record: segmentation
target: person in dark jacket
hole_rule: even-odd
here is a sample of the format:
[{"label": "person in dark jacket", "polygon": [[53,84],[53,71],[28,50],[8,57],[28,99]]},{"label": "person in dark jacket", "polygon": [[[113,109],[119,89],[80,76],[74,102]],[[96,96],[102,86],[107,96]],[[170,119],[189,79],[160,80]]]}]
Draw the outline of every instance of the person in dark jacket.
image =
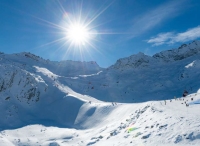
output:
[{"label": "person in dark jacket", "polygon": [[183,94],[183,97],[186,97],[188,95],[188,91],[185,90]]}]

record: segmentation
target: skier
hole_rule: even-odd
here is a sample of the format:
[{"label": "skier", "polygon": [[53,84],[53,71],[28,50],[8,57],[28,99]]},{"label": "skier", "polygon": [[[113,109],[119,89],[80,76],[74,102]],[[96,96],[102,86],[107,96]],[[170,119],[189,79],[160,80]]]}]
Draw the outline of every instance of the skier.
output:
[{"label": "skier", "polygon": [[188,91],[185,90],[183,94],[183,97],[186,97],[188,95]]},{"label": "skier", "polygon": [[176,100],[176,96],[174,96],[175,101]]}]

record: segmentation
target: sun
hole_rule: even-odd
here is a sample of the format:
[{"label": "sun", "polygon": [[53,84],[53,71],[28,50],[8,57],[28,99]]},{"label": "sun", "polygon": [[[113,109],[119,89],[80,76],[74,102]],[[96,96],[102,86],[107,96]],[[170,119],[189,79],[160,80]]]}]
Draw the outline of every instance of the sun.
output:
[{"label": "sun", "polygon": [[[101,49],[99,48],[101,44],[105,44],[106,43],[102,41],[102,36],[105,35],[118,34],[116,33],[111,32],[107,29],[103,29],[103,25],[109,22],[98,21],[99,16],[103,14],[113,3],[114,1],[107,3],[104,5],[102,5],[102,8],[95,12],[93,9],[87,9],[87,7],[83,7],[83,0],[79,3],[77,0],[77,2],[73,1],[71,6],[70,4],[69,7],[58,0],[58,5],[60,9],[59,10],[61,13],[58,18],[62,18],[58,23],[54,23],[54,21],[50,21],[34,16],[33,17],[43,22],[49,27],[49,26],[55,29],[56,31],[52,34],[56,34],[52,37],[60,37],[56,39],[39,46],[42,47],[50,45],[55,45],[57,49],[55,50],[60,52],[64,52],[63,56],[69,56],[69,58],[76,56],[82,60],[84,60],[85,55],[92,57],[93,53],[97,52],[102,54]],[[57,17],[56,20],[58,20]]]},{"label": "sun", "polygon": [[89,29],[87,27],[80,23],[73,23],[69,25],[66,32],[66,37],[68,41],[74,45],[79,45],[77,46],[84,45],[89,42],[90,38],[91,38],[91,34]]}]

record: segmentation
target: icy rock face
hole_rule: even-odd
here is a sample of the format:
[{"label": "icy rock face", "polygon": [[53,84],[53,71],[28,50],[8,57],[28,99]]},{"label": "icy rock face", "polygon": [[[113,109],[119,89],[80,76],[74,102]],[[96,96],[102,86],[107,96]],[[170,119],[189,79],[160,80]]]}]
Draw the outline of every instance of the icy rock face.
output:
[{"label": "icy rock face", "polygon": [[185,44],[181,45],[178,49],[174,49],[165,51],[163,51],[154,55],[153,54],[153,58],[159,59],[163,60],[167,62],[171,61],[175,61],[184,59],[199,53],[200,51],[200,41],[193,41],[193,42],[187,45],[188,44]]},{"label": "icy rock face", "polygon": [[12,98],[16,99],[21,102],[28,102],[26,103],[33,102],[38,102],[40,99],[40,93],[43,91],[41,87],[45,88],[47,86],[43,80],[41,79],[40,81],[38,80],[39,76],[31,74],[30,72],[26,71],[12,65],[1,65],[0,82],[0,95],[1,97],[5,97],[5,100],[14,99]]},{"label": "icy rock face", "polygon": [[43,58],[40,58],[40,57],[30,53],[23,53],[25,57],[38,61],[41,59]]}]

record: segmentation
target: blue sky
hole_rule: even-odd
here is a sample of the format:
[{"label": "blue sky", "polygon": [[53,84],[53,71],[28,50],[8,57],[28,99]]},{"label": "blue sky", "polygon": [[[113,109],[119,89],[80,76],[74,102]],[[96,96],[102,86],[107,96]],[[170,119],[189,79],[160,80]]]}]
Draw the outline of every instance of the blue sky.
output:
[{"label": "blue sky", "polygon": [[[196,0],[153,0],[149,1],[145,0],[19,0],[0,0],[0,51],[7,53],[31,52],[42,57],[53,61],[68,60],[95,61],[102,67],[107,67],[115,63],[117,59],[125,57],[142,52],[148,55],[152,55],[163,50],[175,48],[184,43],[187,43],[200,38],[200,1]],[[66,38],[66,29],[69,21],[79,21],[83,24],[87,24],[88,29],[93,32],[92,38],[85,44],[81,46],[73,45]]]}]

